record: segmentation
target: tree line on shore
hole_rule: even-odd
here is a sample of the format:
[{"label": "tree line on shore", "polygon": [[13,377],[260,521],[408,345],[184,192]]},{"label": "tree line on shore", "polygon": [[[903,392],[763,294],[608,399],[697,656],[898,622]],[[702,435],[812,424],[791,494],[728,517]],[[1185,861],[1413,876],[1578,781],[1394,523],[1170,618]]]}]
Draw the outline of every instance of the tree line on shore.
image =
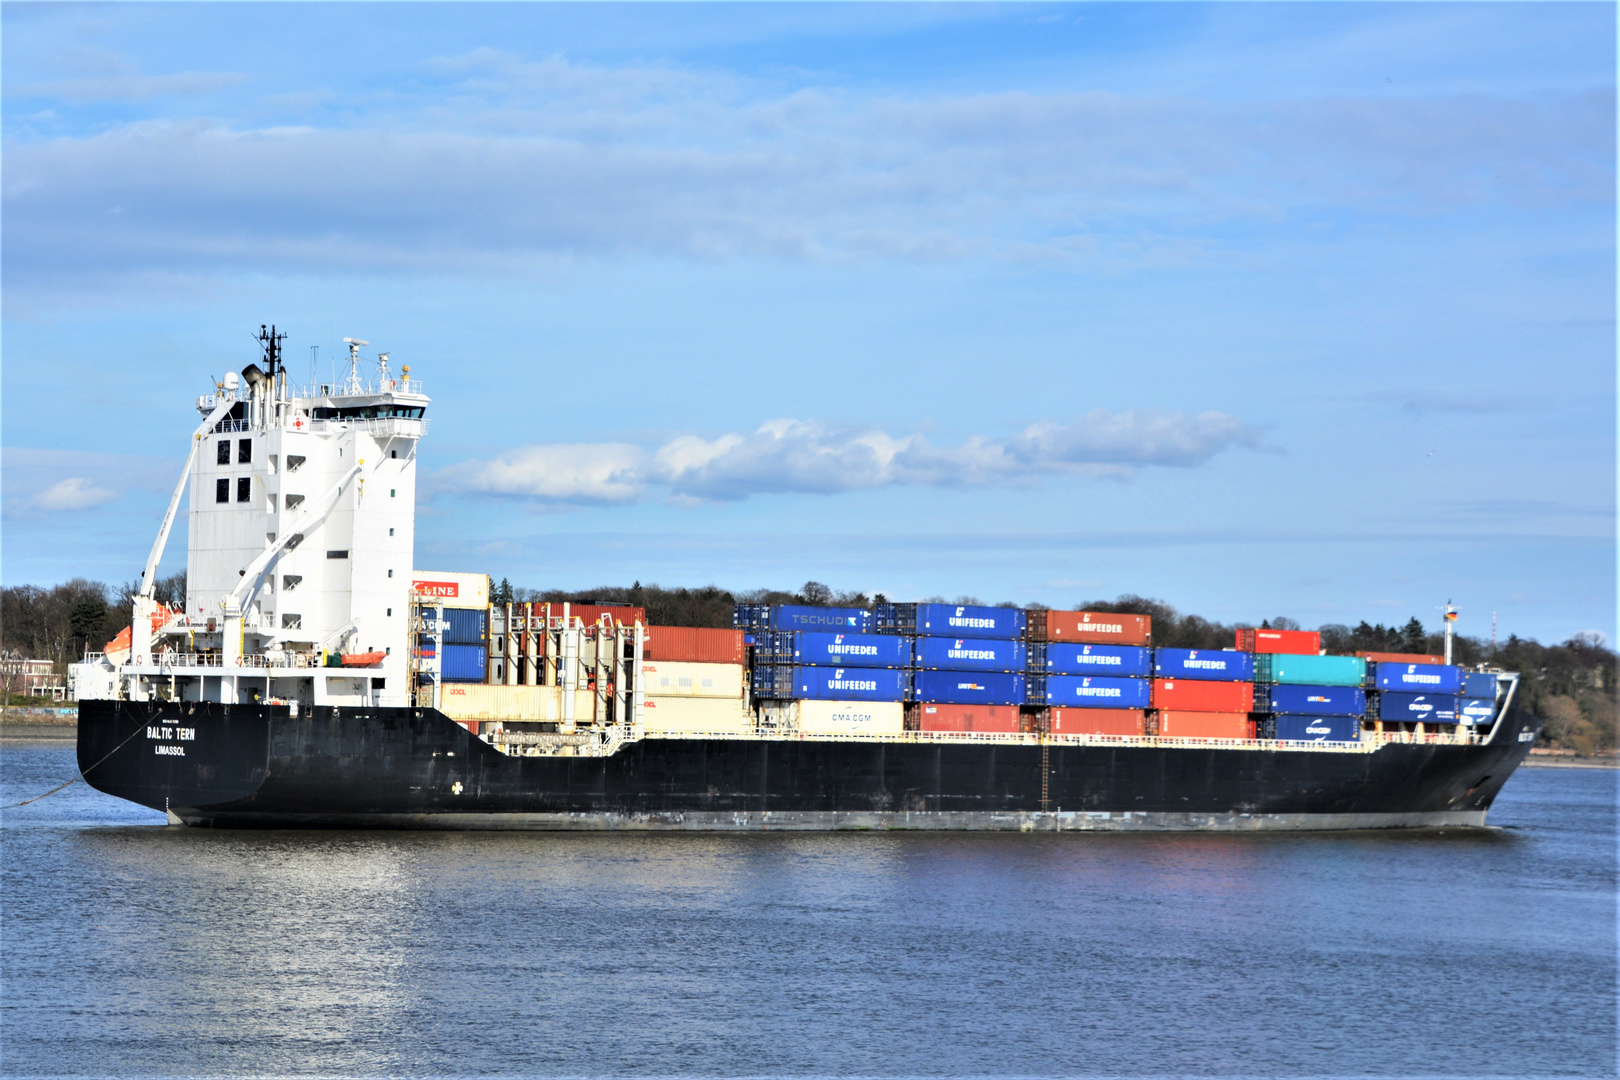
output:
[{"label": "tree line on shore", "polygon": [[[1615,750],[1620,704],[1616,654],[1597,635],[1579,635],[1552,646],[1510,635],[1501,643],[1460,635],[1453,637],[1453,660],[1464,665],[1488,664],[1523,675],[1517,702],[1544,720],[1546,741],[1587,755]],[[139,588],[135,582],[113,587],[81,578],[52,587],[26,586],[0,587],[0,648],[27,658],[50,659],[59,671],[88,651],[98,651],[129,623],[130,601]],[[796,591],[766,589],[733,592],[716,586],[667,588],[656,585],[607,586],[588,590],[515,588],[505,579],[490,590],[493,603],[528,601],[623,604],[645,609],[650,625],[731,627],[734,605],[741,602],[865,607],[888,601],[883,594],[836,590],[812,580]],[[1219,649],[1232,646],[1236,629],[1258,625],[1278,629],[1300,629],[1298,622],[1286,617],[1228,624],[1181,612],[1162,600],[1125,595],[1112,600],[1090,600],[1076,606],[1077,610],[1149,615],[1153,620],[1155,644],[1171,647]],[[1354,626],[1329,623],[1318,628],[1328,653],[1379,651],[1440,654],[1444,640],[1414,617],[1401,625],[1361,622]],[[160,603],[182,607],[185,596],[184,573],[158,580],[153,594]],[[979,604],[977,597],[935,597],[923,602]],[[1041,607],[1002,601],[999,606]]]}]

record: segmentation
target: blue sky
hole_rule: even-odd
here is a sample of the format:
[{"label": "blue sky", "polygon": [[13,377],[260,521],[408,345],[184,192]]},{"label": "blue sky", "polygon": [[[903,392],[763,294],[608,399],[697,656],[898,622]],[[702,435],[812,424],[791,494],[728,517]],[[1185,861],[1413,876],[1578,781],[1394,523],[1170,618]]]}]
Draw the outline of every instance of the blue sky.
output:
[{"label": "blue sky", "polygon": [[129,5],[3,5],[3,580],[9,584],[137,575],[210,377],[256,358],[249,332],[272,320],[287,330],[295,371],[316,345],[324,371],[349,334],[391,350],[435,398],[422,455],[417,564],[485,572],[536,588],[625,583],[795,587],[809,579],[906,598],[966,596],[1061,606],[1136,591],[1221,620],[1436,621],[1448,597],[1462,608],[1461,631],[1488,637],[1490,624],[1547,640],[1596,629],[1615,639],[1615,15],[1613,5]]}]

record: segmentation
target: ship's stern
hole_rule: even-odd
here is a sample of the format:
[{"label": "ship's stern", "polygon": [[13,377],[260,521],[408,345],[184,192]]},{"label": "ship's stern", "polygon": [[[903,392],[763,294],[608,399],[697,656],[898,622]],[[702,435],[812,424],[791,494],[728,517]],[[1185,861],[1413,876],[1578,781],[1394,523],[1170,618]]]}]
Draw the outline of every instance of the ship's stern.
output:
[{"label": "ship's stern", "polygon": [[202,702],[143,702],[95,700],[80,702],[77,749],[79,769],[86,783],[102,792],[168,813],[171,821],[193,820],[214,808],[250,801],[268,774],[271,726],[276,712],[286,713],[287,706],[236,705]]}]

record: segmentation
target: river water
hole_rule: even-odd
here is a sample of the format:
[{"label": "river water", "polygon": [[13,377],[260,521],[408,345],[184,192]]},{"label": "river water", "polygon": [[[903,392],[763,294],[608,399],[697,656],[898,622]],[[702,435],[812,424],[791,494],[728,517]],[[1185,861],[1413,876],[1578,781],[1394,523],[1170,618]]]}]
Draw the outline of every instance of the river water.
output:
[{"label": "river water", "polygon": [[[5,1075],[563,1075],[1614,1076],[1616,1067],[1616,773],[1525,768],[1509,782],[1484,832],[1336,835],[650,835],[223,832],[164,827],[161,816],[77,786],[4,814],[0,1061]],[[7,806],[76,775],[71,742],[0,741],[0,795]]]}]

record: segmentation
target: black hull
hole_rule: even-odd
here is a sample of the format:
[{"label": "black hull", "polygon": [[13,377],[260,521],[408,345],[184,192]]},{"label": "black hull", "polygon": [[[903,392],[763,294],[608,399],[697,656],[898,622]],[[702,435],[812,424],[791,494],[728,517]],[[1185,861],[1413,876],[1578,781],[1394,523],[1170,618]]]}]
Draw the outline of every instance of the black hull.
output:
[{"label": "black hull", "polygon": [[[1540,721],[1510,709],[1489,746],[1390,744],[1370,753],[1129,746],[736,739],[643,739],[607,757],[508,757],[433,710],[318,708],[292,718],[286,706],[88,701],[80,704],[78,760],[86,781],[103,792],[169,813],[172,821],[224,827],[345,827],[707,830],[881,828],[954,829],[1329,829],[1410,826],[1481,826],[1496,794],[1527,754]],[[1044,804],[1040,779],[1044,752],[1048,777]]]}]

